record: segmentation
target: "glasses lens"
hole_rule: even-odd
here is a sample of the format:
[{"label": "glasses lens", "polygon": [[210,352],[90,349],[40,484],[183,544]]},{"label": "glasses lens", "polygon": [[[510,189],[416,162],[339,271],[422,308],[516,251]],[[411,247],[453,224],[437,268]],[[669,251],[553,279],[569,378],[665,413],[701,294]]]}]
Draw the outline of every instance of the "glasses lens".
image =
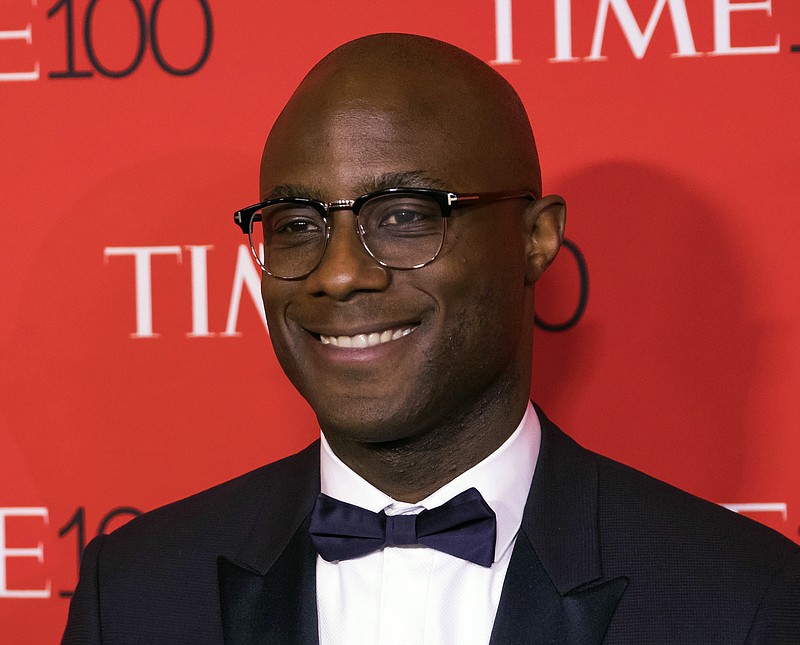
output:
[{"label": "glasses lens", "polygon": [[359,213],[364,243],[375,258],[390,267],[402,269],[416,268],[429,262],[435,258],[443,243],[445,226],[441,208],[438,202],[430,197],[413,193],[394,193],[376,197],[365,202]]},{"label": "glasses lens", "polygon": [[325,223],[320,213],[310,206],[299,203],[289,202],[276,204],[257,211],[255,219],[260,215],[260,221],[252,221],[250,238],[253,251],[259,258],[263,258],[262,267],[272,275],[284,278],[296,278],[311,272],[319,263],[325,248]]}]

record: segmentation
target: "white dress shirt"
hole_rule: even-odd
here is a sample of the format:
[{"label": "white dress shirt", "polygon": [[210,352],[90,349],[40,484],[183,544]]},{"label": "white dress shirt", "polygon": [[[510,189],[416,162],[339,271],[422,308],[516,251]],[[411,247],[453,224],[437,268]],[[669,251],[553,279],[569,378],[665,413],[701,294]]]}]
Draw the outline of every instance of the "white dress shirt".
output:
[{"label": "white dress shirt", "polygon": [[316,570],[320,645],[486,645],[489,641],[505,576],[522,518],[539,451],[541,431],[536,413],[530,403],[517,429],[495,452],[417,504],[398,502],[371,485],[338,459],[323,436],[321,443],[321,491],[327,495],[375,512],[385,511],[387,515],[414,514],[439,506],[463,491],[475,486],[494,511],[498,520],[494,564],[487,568],[420,545],[389,547],[356,559],[329,563],[317,556]]}]

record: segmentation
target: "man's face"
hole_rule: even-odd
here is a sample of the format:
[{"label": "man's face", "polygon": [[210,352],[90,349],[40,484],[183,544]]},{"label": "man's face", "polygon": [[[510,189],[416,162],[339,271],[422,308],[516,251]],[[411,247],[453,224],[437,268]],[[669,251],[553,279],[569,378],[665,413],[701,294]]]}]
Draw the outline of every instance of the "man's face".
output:
[{"label": "man's face", "polygon": [[[528,203],[524,200],[514,200],[456,211],[448,223],[446,241],[437,259],[423,268],[405,271],[382,268],[368,255],[358,239],[353,211],[334,210],[332,237],[320,266],[306,279],[290,281],[263,275],[262,290],[273,346],[288,377],[315,410],[324,432],[349,440],[372,442],[395,441],[421,435],[462,413],[479,414],[482,403],[522,380],[527,385],[532,324],[532,287],[526,283],[525,238],[521,215]],[[497,173],[484,167],[485,145],[478,133],[452,135],[453,125],[386,101],[360,101],[332,106],[300,107],[284,115],[268,141],[262,167],[262,198],[276,191],[327,201],[351,199],[374,189],[398,185],[443,188],[457,192],[517,189],[525,186],[496,185]],[[342,347],[362,336],[377,338],[383,342],[364,348]]]}]

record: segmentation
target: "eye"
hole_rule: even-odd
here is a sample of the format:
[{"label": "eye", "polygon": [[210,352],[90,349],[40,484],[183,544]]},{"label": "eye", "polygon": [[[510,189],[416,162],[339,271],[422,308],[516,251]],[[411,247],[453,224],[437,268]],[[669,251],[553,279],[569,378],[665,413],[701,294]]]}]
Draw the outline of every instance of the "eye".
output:
[{"label": "eye", "polygon": [[430,214],[419,210],[413,210],[409,208],[392,210],[385,214],[381,221],[381,226],[399,226],[411,224],[416,222],[423,221],[431,216]]},{"label": "eye", "polygon": [[283,234],[288,235],[296,235],[306,233],[310,233],[321,230],[319,223],[308,218],[296,217],[291,219],[285,218],[278,222],[274,222],[272,228],[274,234],[279,235]]},{"label": "eye", "polygon": [[269,237],[298,238],[303,238],[316,235],[324,232],[324,222],[317,211],[305,205],[289,204],[279,204],[265,210],[262,214],[262,219],[265,223],[265,231]]},{"label": "eye", "polygon": [[391,195],[376,200],[369,204],[370,209],[364,208],[369,214],[369,229],[394,235],[421,234],[432,228],[438,228],[441,223],[441,210],[435,201],[417,196],[399,195]]},{"label": "eye", "polygon": [[307,245],[315,245],[325,238],[325,222],[317,211],[308,205],[291,203],[275,204],[263,210],[261,214],[264,230],[264,243],[272,254],[282,249],[295,249]]}]

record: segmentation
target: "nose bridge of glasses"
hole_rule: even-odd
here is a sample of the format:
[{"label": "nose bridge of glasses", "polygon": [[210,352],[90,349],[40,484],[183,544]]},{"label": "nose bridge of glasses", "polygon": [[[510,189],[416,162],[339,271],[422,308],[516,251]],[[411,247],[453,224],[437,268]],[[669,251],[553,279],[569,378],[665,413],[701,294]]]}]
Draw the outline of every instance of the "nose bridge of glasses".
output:
[{"label": "nose bridge of glasses", "polygon": [[357,212],[359,209],[354,207],[357,200],[343,199],[328,202],[323,204],[327,221],[328,232],[328,236],[332,235],[334,228],[334,213],[337,211],[345,211],[349,210],[353,212],[355,221],[356,231],[361,232],[358,230],[360,225]]},{"label": "nose bridge of glasses", "polygon": [[352,209],[355,203],[355,200],[344,199],[340,199],[329,202],[325,204],[326,211],[330,212],[334,210],[347,210]]},{"label": "nose bridge of glasses", "polygon": [[[324,248],[316,266],[306,278],[306,288],[312,291],[325,292],[337,298],[343,299],[350,296],[353,292],[382,290],[388,285],[388,274],[365,244],[356,213],[352,211],[352,201],[341,200],[328,204],[327,226],[329,233]],[[334,210],[344,211],[334,216]],[[333,226],[334,218],[338,226]]]},{"label": "nose bridge of glasses", "polygon": [[[371,251],[367,247],[363,237],[363,229],[358,217],[358,208],[353,209],[356,200],[347,200],[343,199],[325,203],[328,234],[326,248],[320,261],[322,263],[329,261],[331,255],[339,255],[343,249],[349,257],[355,254],[360,261],[367,257],[374,263],[374,257]],[[336,211],[345,211],[337,216],[334,215]],[[334,224],[338,219],[339,227]]]}]

